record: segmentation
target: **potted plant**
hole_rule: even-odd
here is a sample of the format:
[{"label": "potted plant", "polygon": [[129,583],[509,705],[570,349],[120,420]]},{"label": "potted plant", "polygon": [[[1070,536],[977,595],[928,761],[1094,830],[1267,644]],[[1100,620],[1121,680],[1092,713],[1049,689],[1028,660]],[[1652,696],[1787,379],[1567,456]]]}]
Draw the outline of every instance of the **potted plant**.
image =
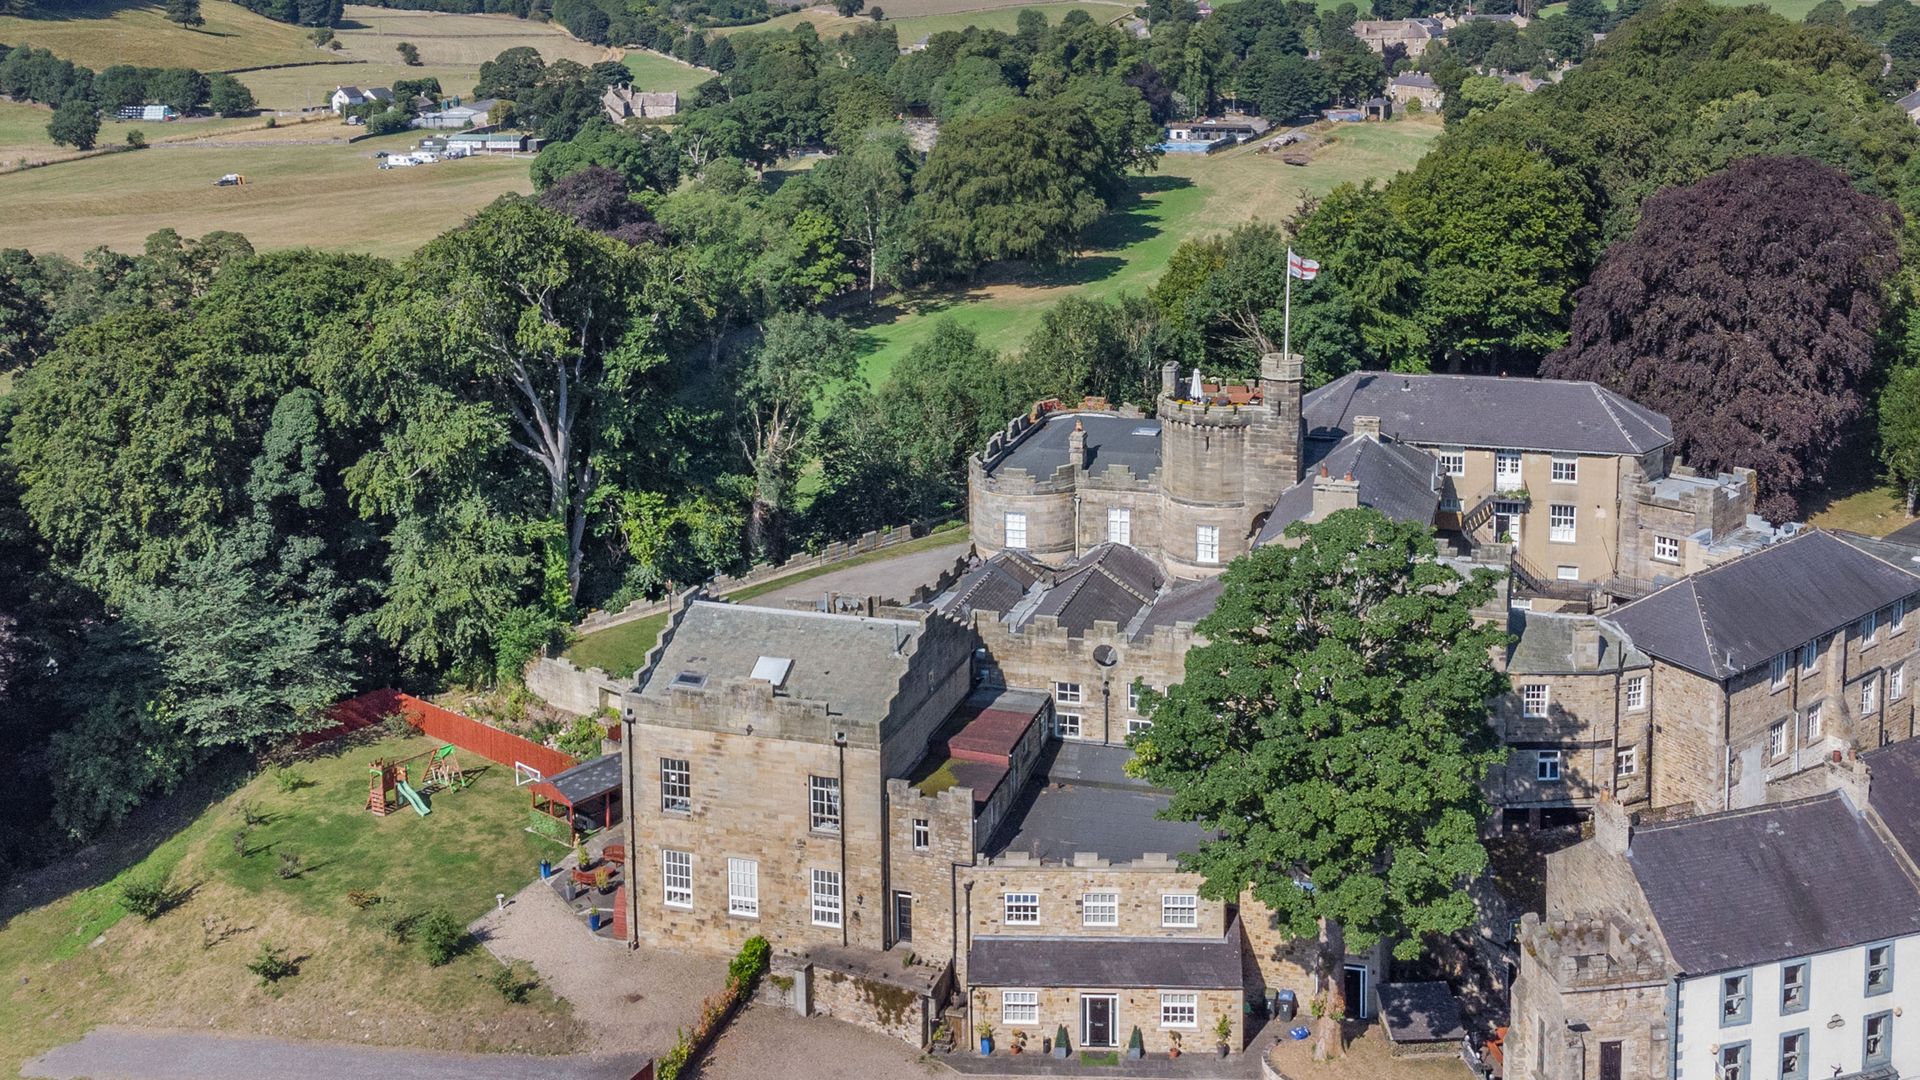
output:
[{"label": "potted plant", "polygon": [[1063,1059],[1068,1058],[1070,1050],[1065,1025],[1058,1025],[1051,1054],[1056,1058]]},{"label": "potted plant", "polygon": [[1218,1040],[1218,1053],[1221,1058],[1225,1058],[1229,1052],[1229,1041],[1232,1030],[1232,1023],[1231,1018],[1224,1010],[1218,1017],[1214,1026],[1214,1030]]},{"label": "potted plant", "polygon": [[1132,1029],[1128,1042],[1126,1056],[1128,1060],[1140,1060],[1144,1055],[1144,1050],[1142,1034],[1140,1029],[1136,1024]]},{"label": "potted plant", "polygon": [[1027,1036],[1024,1030],[1015,1030],[1012,1034],[1009,1047],[1010,1053],[1017,1055],[1023,1053]]},{"label": "potted plant", "polygon": [[989,1023],[983,1022],[978,1025],[979,1043],[979,1052],[981,1056],[990,1056],[993,1049],[993,1039],[994,1027]]},{"label": "potted plant", "polygon": [[944,1051],[951,1051],[952,1033],[943,1020],[936,1024],[930,1036],[930,1047]]},{"label": "potted plant", "polygon": [[1174,1031],[1169,1033],[1170,1043],[1168,1054],[1170,1059],[1176,1059],[1181,1055],[1182,1049],[1180,1032]]}]

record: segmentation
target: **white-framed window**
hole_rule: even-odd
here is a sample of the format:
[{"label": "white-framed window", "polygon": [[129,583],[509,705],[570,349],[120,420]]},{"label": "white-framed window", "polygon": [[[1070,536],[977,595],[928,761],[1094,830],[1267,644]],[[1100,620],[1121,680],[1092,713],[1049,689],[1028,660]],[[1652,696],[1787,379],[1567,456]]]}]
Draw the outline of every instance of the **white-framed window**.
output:
[{"label": "white-framed window", "polygon": [[812,869],[810,873],[810,899],[811,921],[813,925],[835,927],[841,926],[843,917],[841,876],[838,870]]},{"label": "white-framed window", "polygon": [[759,915],[758,868],[756,860],[728,858],[727,863],[728,885],[728,911],[730,915],[755,917]]},{"label": "white-framed window", "polygon": [[1716,1080],[1752,1080],[1749,1070],[1750,1064],[1750,1044],[1746,1042],[1721,1046],[1719,1054],[1719,1073]]},{"label": "white-framed window", "polygon": [[1808,1007],[1807,988],[1808,974],[1810,961],[1802,961],[1782,964],[1782,983],[1780,1013],[1789,1014],[1803,1011]]},{"label": "white-framed window", "polygon": [[1537,750],[1536,763],[1536,780],[1545,783],[1556,783],[1561,781],[1563,752],[1558,750]]},{"label": "white-framed window", "polygon": [[1576,537],[1576,506],[1568,504],[1550,504],[1550,542],[1573,543]]},{"label": "white-framed window", "polygon": [[1162,920],[1161,925],[1165,928],[1197,928],[1197,894],[1162,894]]},{"label": "white-framed window", "polygon": [[1024,549],[1028,547],[1027,517],[1024,512],[1006,512],[1004,516],[1004,547],[1011,549]]},{"label": "white-framed window", "polygon": [[1002,992],[1002,1024],[1010,1026],[1033,1025],[1038,1024],[1038,992],[1030,990],[1007,990]]},{"label": "white-framed window", "polygon": [[1770,662],[1769,678],[1770,685],[1776,689],[1786,684],[1791,667],[1792,657],[1791,653],[1784,653],[1774,656]]},{"label": "white-framed window", "polygon": [[1510,490],[1521,482],[1522,470],[1522,457],[1520,451],[1510,450],[1497,450],[1495,454],[1496,474],[1496,483],[1503,490]]},{"label": "white-framed window", "polygon": [[1197,993],[1162,992],[1160,996],[1161,1008],[1161,1027],[1166,1028],[1197,1028]]},{"label": "white-framed window", "polygon": [[1054,689],[1054,697],[1056,704],[1071,704],[1075,705],[1084,703],[1084,695],[1081,685],[1077,683],[1056,681],[1053,685]]},{"label": "white-framed window", "polygon": [[691,853],[662,849],[663,897],[664,904],[671,907],[692,908]]},{"label": "white-framed window", "polygon": [[1547,684],[1529,683],[1521,686],[1521,693],[1523,716],[1530,718],[1542,718],[1548,716],[1549,700],[1549,692]]},{"label": "white-framed window", "polygon": [[685,759],[660,758],[660,772],[661,809],[666,812],[687,813],[691,811],[690,790],[690,770],[689,761]]},{"label": "white-framed window", "polygon": [[1004,894],[1004,922],[1008,925],[1037,925],[1039,921],[1039,902],[1037,893],[1018,893],[1010,892]]},{"label": "white-framed window", "polygon": [[1196,531],[1196,561],[1201,564],[1211,565],[1219,563],[1219,530],[1217,526],[1197,526]]},{"label": "white-framed window", "polygon": [[1890,669],[1889,676],[1889,701],[1895,701],[1902,699],[1905,693],[1905,666],[1904,662]]},{"label": "white-framed window", "polygon": [[1680,561],[1680,542],[1678,538],[1656,535],[1654,539],[1654,545],[1653,558],[1658,561],[1676,563]]},{"label": "white-framed window", "polygon": [[1564,565],[1558,565],[1556,571],[1557,580],[1568,581],[1578,581],[1580,574],[1578,566]]},{"label": "white-framed window", "polygon": [[1137,714],[1140,709],[1141,687],[1138,682],[1128,684],[1127,691],[1127,707],[1129,711]]},{"label": "white-framed window", "polygon": [[1109,508],[1107,516],[1107,539],[1109,543],[1127,545],[1131,544],[1130,517],[1130,510],[1126,508]]},{"label": "white-framed window", "polygon": [[1057,734],[1062,737],[1078,738],[1082,733],[1082,718],[1080,714],[1068,712],[1055,712],[1055,729]]},{"label": "white-framed window", "polygon": [[1807,709],[1805,721],[1806,741],[1810,743],[1823,737],[1824,725],[1821,703],[1816,703]]},{"label": "white-framed window", "polygon": [[1133,735],[1152,729],[1152,719],[1137,717],[1128,717],[1127,722],[1127,735]]},{"label": "white-framed window", "polygon": [[1437,453],[1441,474],[1454,477],[1465,476],[1465,459],[1464,450],[1459,448],[1440,449]]},{"label": "white-framed window", "polygon": [[1089,892],[1084,894],[1082,904],[1083,926],[1092,927],[1114,927],[1118,925],[1118,893],[1107,891],[1105,892]]},{"label": "white-framed window", "polygon": [[1638,761],[1637,746],[1619,748],[1616,752],[1616,776],[1621,779],[1638,775]]},{"label": "white-framed window", "polygon": [[912,845],[914,850],[928,850],[930,846],[930,819],[917,818],[912,821]]},{"label": "white-framed window", "polygon": [[1906,601],[1903,599],[1894,601],[1890,611],[1889,630],[1890,634],[1898,634],[1904,631],[1904,620]]},{"label": "white-framed window", "polygon": [[1893,959],[1894,947],[1891,942],[1868,945],[1866,951],[1865,996],[1877,996],[1889,993],[1893,986]]},{"label": "white-framed window", "polygon": [[1734,1026],[1750,1022],[1752,1013],[1750,972],[1744,971],[1722,976],[1721,1027]]},{"label": "white-framed window", "polygon": [[1860,705],[1860,711],[1863,716],[1874,713],[1877,709],[1877,689],[1875,681],[1870,678],[1861,684],[1859,701]]},{"label": "white-framed window", "polygon": [[839,779],[834,777],[808,776],[810,829],[817,832],[838,833],[841,827],[841,796]]},{"label": "white-framed window", "polygon": [[1646,708],[1647,675],[1637,675],[1626,678],[1624,690],[1625,707],[1630,711],[1640,711]]},{"label": "white-framed window", "polygon": [[1873,646],[1877,640],[1877,613],[1871,611],[1859,621],[1859,634],[1863,647]]},{"label": "white-framed window", "polygon": [[1774,722],[1770,727],[1768,734],[1768,757],[1776,759],[1786,755],[1788,747],[1788,725],[1786,720]]},{"label": "white-framed window", "polygon": [[1570,455],[1553,455],[1551,463],[1551,481],[1558,483],[1577,483],[1578,457]]},{"label": "white-framed window", "polygon": [[1813,673],[1817,670],[1820,651],[1818,641],[1809,641],[1809,642],[1801,647],[1799,653],[1800,665],[1803,675]]}]

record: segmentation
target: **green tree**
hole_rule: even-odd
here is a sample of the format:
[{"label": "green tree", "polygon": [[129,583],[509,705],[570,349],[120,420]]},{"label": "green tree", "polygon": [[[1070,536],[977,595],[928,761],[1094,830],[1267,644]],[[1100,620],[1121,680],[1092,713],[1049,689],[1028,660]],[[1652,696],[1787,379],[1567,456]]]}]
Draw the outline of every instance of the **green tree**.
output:
[{"label": "green tree", "polygon": [[418,48],[412,43],[403,41],[396,45],[395,49],[405,65],[416,67],[421,66],[422,62]]},{"label": "green tree", "polygon": [[185,28],[204,26],[205,20],[201,12],[200,0],[165,0],[165,15],[168,20]]},{"label": "green tree", "polygon": [[1482,570],[1467,579],[1440,563],[1432,531],[1364,509],[1339,511],[1315,526],[1289,526],[1292,545],[1263,546],[1227,567],[1219,607],[1196,628],[1208,643],[1187,653],[1184,679],[1164,694],[1143,693],[1154,725],[1132,739],[1138,771],[1173,792],[1165,818],[1197,822],[1219,835],[1183,857],[1183,866],[1204,875],[1203,895],[1230,902],[1249,890],[1294,937],[1322,942],[1316,979],[1323,1006],[1315,1056],[1338,1052],[1342,957],[1392,938],[1399,959],[1418,956],[1423,935],[1447,933],[1471,924],[1476,906],[1463,886],[1487,866],[1478,831],[1487,811],[1481,785],[1501,751],[1486,719],[1487,702],[1507,687],[1489,659],[1506,635],[1475,622],[1473,608],[1493,598],[1495,574]]},{"label": "green tree", "polygon": [[208,104],[219,115],[229,117],[248,115],[257,110],[257,103],[250,90],[233,75],[222,73],[212,75],[209,81]]},{"label": "green tree", "polygon": [[835,9],[842,18],[853,18],[860,14],[866,7],[866,0],[835,0]]},{"label": "green tree", "polygon": [[1890,375],[1878,401],[1878,418],[1881,458],[1890,479],[1901,486],[1905,496],[1907,514],[1911,516],[1920,497],[1920,365],[1909,362],[1897,366]]},{"label": "green tree", "polygon": [[856,374],[855,334],[841,322],[815,314],[785,311],[769,319],[740,376],[736,411],[741,420],[736,438],[752,477],[753,491],[747,523],[748,544],[757,553],[776,560],[785,556],[785,523],[793,508],[795,487],[804,459],[801,451],[811,447],[820,413],[816,405],[823,389],[844,383]]},{"label": "green tree", "polygon": [[813,172],[844,238],[864,255],[869,293],[874,293],[882,282],[899,285],[915,157],[904,135],[897,131],[874,130],[853,147],[822,162]]},{"label": "green tree", "polygon": [[92,101],[81,97],[73,97],[64,102],[55,109],[47,127],[48,135],[56,145],[71,146],[82,151],[94,148],[101,126],[98,111]]}]

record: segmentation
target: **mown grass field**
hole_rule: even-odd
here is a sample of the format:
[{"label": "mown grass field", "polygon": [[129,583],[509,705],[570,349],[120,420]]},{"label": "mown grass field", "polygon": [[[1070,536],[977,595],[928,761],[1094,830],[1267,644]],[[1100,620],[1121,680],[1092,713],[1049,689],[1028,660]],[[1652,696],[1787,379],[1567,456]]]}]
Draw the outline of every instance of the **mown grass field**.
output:
[{"label": "mown grass field", "polygon": [[[406,133],[348,144],[343,141],[353,129],[327,122],[231,135],[84,160],[0,176],[0,247],[22,247],[77,256],[99,245],[137,251],[148,234],[169,226],[190,237],[221,229],[242,232],[260,250],[302,246],[402,257],[502,194],[531,191],[527,159],[478,157],[406,169],[378,170],[374,151],[402,152],[417,142],[418,133]],[[213,180],[232,171],[248,177],[244,187],[214,187]]]},{"label": "mown grass field", "polygon": [[634,77],[634,88],[641,91],[686,93],[716,75],[713,71],[688,64],[665,54],[643,49],[629,49],[622,60]]},{"label": "mown grass field", "polygon": [[[289,792],[264,773],[211,805],[116,878],[12,917],[0,932],[0,1070],[14,1076],[24,1061],[101,1023],[131,1023],[406,1046],[428,1054],[439,1050],[569,1052],[586,1040],[566,1005],[540,990],[525,1004],[507,1004],[487,981],[499,964],[477,948],[445,967],[429,967],[416,943],[393,940],[384,927],[390,916],[439,908],[467,923],[493,906],[496,892],[514,893],[536,875],[538,860],[560,849],[525,832],[529,804],[507,769],[461,754],[475,783],[464,791],[434,796],[426,818],[407,810],[379,819],[364,810],[369,761],[432,749],[434,740],[411,737],[355,747],[295,765],[303,786]],[[190,893],[183,904],[149,923],[122,911],[119,883],[164,873]],[[244,967],[266,941],[302,957],[298,974],[266,989]],[[359,911],[346,898],[355,889],[377,893],[382,902]],[[280,878],[281,855],[299,855],[298,875]],[[247,829],[243,805],[266,821]]]},{"label": "mown grass field", "polygon": [[[1132,5],[1106,0],[1074,0],[1052,3],[1018,2],[998,5],[975,0],[956,0],[948,5],[939,0],[927,0],[923,3],[894,4],[869,0],[868,8],[882,7],[886,22],[895,26],[901,45],[906,46],[934,33],[971,26],[1013,32],[1021,11],[1030,9],[1042,12],[1052,24],[1059,22],[1069,11],[1084,10],[1097,21],[1105,22],[1132,11]],[[832,7],[813,7],[792,11],[762,23],[717,29],[714,33],[725,34],[770,30],[787,30],[803,22],[811,23],[820,36],[830,39],[870,21],[865,14],[854,18],[841,17]]]},{"label": "mown grass field", "polygon": [[191,31],[165,20],[163,4],[128,0],[73,0],[61,4],[38,3],[28,17],[0,17],[0,42],[50,49],[58,56],[98,70],[114,64],[145,66],[186,66],[204,70],[226,70],[240,67],[328,59],[307,37],[310,30],[262,17],[226,0],[203,0],[200,8],[207,24]]},{"label": "mown grass field", "polygon": [[[0,99],[0,169],[11,169],[23,164],[70,158],[80,153],[72,148],[56,146],[45,130],[53,110],[45,106]],[[124,145],[128,132],[138,129],[150,144],[190,141],[241,128],[258,127],[265,121],[258,117],[205,117],[164,123],[103,119],[97,142],[99,147]]]},{"label": "mown grass field", "polygon": [[918,291],[895,297],[863,326],[863,375],[877,385],[912,346],[930,336],[938,320],[949,317],[975,332],[986,346],[1002,351],[1018,349],[1051,304],[1071,293],[1107,299],[1125,292],[1143,293],[1156,281],[1179,243],[1257,219],[1280,223],[1309,195],[1323,194],[1339,184],[1386,177],[1412,166],[1442,130],[1438,118],[1426,117],[1383,124],[1343,125],[1334,130],[1335,142],[1317,153],[1309,167],[1287,166],[1277,156],[1243,148],[1208,156],[1164,156],[1157,171],[1134,178],[1135,202],[1095,228],[1088,251],[1062,269],[989,278],[968,287]]}]

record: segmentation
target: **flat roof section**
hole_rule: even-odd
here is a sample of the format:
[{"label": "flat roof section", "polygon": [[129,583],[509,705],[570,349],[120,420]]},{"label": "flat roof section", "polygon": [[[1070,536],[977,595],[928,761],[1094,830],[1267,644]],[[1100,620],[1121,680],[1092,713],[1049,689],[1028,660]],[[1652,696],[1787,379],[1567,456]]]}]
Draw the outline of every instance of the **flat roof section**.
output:
[{"label": "flat roof section", "polygon": [[1008,469],[1022,469],[1036,479],[1049,479],[1057,468],[1068,463],[1068,447],[1075,420],[1084,424],[1090,471],[1099,471],[1114,463],[1129,468],[1143,480],[1157,469],[1161,460],[1160,421],[1125,417],[1099,413],[1054,412],[1046,415],[1043,422],[1026,436],[989,471],[992,475]]},{"label": "flat roof section", "polygon": [[1025,790],[983,853],[991,857],[1018,851],[1043,860],[1070,861],[1075,853],[1093,853],[1111,861],[1132,861],[1152,852],[1174,857],[1195,850],[1210,834],[1194,823],[1164,821],[1155,816],[1167,803],[1167,793],[1125,775],[1122,769],[1132,752],[1126,748],[1069,742],[1056,743],[1043,780]]},{"label": "flat roof section", "polygon": [[970,695],[955,714],[962,719],[961,729],[946,739],[949,753],[956,757],[972,760],[994,759],[1003,765],[1031,727],[1044,713],[1049,703],[1049,696],[1037,692],[983,688]]}]

